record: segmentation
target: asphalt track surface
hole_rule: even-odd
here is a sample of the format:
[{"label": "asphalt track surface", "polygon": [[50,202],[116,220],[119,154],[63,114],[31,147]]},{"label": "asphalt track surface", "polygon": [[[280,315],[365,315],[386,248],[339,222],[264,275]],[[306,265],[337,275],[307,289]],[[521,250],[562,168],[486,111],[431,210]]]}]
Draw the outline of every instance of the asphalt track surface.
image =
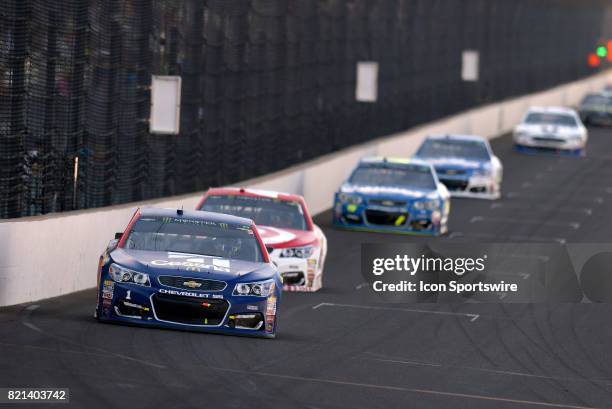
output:
[{"label": "asphalt track surface", "polygon": [[[330,228],[330,214],[322,214],[317,218],[327,235],[330,245],[323,290],[314,294],[285,294],[281,305],[278,337],[274,340],[257,339],[102,324],[92,318],[95,296],[93,289],[33,304],[0,309],[0,387],[70,387],[72,408],[320,408],[324,409],[429,408],[550,408],[612,407],[611,305],[594,304],[371,304],[359,270],[361,242],[388,243],[422,240],[410,237],[340,231]],[[494,140],[493,147],[505,165],[504,198],[498,201],[453,200],[450,241],[460,237],[490,241],[610,241],[612,234],[612,130],[592,129],[586,158],[528,156],[513,153],[509,136]]]}]

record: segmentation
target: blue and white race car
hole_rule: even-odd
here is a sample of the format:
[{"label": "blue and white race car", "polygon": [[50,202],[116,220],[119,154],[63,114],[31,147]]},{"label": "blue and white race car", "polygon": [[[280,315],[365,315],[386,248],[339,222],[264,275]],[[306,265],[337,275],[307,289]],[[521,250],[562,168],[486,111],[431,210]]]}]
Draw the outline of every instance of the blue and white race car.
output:
[{"label": "blue and white race car", "polygon": [[335,201],[333,209],[333,222],[335,226],[347,229],[429,235],[438,235],[446,233],[448,229],[448,218],[450,210],[450,199],[448,190],[438,179],[432,166],[424,161],[392,158],[366,158],[361,160],[347,181],[343,184],[335,195]]},{"label": "blue and white race car", "polygon": [[503,168],[500,160],[494,154],[488,141],[484,137],[467,135],[446,135],[442,136],[430,136],[426,138],[418,150],[414,157],[432,164],[440,181],[447,187],[452,197],[469,197],[491,199],[498,199],[501,195],[501,187]]},{"label": "blue and white race car", "polygon": [[276,335],[277,310],[282,288],[281,276],[269,261],[268,254],[252,220],[228,215],[205,212],[147,208],[139,210],[135,213],[124,233],[118,233],[101,257],[98,272],[98,300],[95,316],[101,321],[244,335],[253,335],[272,338]]}]

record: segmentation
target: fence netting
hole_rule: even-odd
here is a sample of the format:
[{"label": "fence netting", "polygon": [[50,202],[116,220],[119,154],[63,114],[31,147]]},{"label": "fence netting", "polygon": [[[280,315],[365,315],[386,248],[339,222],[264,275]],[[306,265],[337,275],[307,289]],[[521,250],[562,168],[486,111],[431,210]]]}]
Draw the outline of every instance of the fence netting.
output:
[{"label": "fence netting", "polygon": [[[610,4],[601,0],[57,0],[4,0],[0,12],[0,218],[9,218],[110,205],[197,191],[266,174],[349,146],[486,103],[547,88],[592,74],[585,57],[596,44],[610,36]],[[180,135],[149,134],[150,75],[180,75],[182,79]],[[378,98],[376,104],[355,101],[356,63],[371,60],[379,63]],[[478,83],[461,81],[461,51],[479,50],[481,71]]]}]

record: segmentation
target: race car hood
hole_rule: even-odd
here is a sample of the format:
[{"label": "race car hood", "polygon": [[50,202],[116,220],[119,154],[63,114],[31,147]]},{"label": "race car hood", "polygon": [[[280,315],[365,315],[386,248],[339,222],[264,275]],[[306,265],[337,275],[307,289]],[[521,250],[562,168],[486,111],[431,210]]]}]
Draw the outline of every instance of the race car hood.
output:
[{"label": "race car hood", "polygon": [[317,244],[317,238],[314,232],[308,231],[289,229],[283,229],[267,226],[257,226],[258,231],[264,243],[267,247],[277,248],[300,247]]},{"label": "race car hood", "polygon": [[341,187],[340,192],[350,194],[358,194],[366,196],[371,199],[374,198],[374,199],[378,198],[382,199],[387,198],[400,198],[406,200],[410,200],[421,199],[427,197],[435,196],[437,191],[433,190],[411,189],[398,186],[379,186],[357,185],[346,183]]},{"label": "race car hood", "polygon": [[110,255],[114,262],[120,265],[133,270],[147,273],[154,276],[159,275],[188,275],[192,277],[222,280],[229,280],[245,277],[256,280],[269,278],[274,274],[274,270],[269,264],[222,258],[184,253],[135,250],[129,250],[117,248]]},{"label": "race car hood", "polygon": [[552,125],[534,124],[521,124],[516,128],[516,132],[525,133],[531,135],[553,135],[558,137],[567,138],[580,134],[579,128],[573,127]]}]

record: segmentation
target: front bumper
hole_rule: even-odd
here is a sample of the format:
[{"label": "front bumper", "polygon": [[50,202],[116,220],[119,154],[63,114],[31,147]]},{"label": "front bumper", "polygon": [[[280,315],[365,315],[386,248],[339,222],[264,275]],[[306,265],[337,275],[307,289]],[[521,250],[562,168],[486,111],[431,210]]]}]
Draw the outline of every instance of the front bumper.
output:
[{"label": "front bumper", "polygon": [[337,227],[346,229],[377,232],[437,236],[446,233],[446,223],[442,223],[442,217],[440,209],[432,211],[426,210],[418,211],[405,208],[385,208],[378,206],[370,206],[362,204],[356,205],[347,204],[339,202],[336,197],[333,210],[333,224]]},{"label": "front bumper", "polygon": [[563,156],[584,156],[585,152],[585,148],[583,147],[572,149],[557,148],[537,146],[518,144],[520,143],[514,143],[514,151],[521,153],[532,155],[543,154],[551,154]]},{"label": "front bumper", "polygon": [[234,285],[229,285],[225,291],[208,293],[192,291],[186,292],[163,288],[145,287],[132,284],[116,283],[108,278],[101,283],[97,311],[97,316],[100,321],[132,324],[165,328],[239,335],[247,335],[273,338],[276,333],[276,315],[280,292],[276,288],[268,298],[248,296],[231,296]]},{"label": "front bumper", "polygon": [[524,136],[519,138],[515,137],[514,140],[514,149],[517,151],[527,153],[554,153],[575,156],[584,154],[585,142],[581,141],[572,141],[561,138],[532,136]]},{"label": "front bumper", "polygon": [[489,176],[453,177],[443,176],[439,176],[439,181],[446,186],[452,198],[453,197],[461,197],[472,198],[489,199],[491,200],[500,198],[501,194],[501,189],[500,182]]},{"label": "front bumper", "polygon": [[612,125],[612,113],[601,111],[581,111],[580,114],[582,121],[589,124],[609,126]]},{"label": "front bumper", "polygon": [[279,256],[281,249],[274,249],[270,254],[271,260],[276,266],[278,271],[283,279],[283,290],[292,292],[314,292],[319,290],[322,286],[322,272],[319,267],[320,259],[320,251],[318,248],[310,258],[284,257]]}]

